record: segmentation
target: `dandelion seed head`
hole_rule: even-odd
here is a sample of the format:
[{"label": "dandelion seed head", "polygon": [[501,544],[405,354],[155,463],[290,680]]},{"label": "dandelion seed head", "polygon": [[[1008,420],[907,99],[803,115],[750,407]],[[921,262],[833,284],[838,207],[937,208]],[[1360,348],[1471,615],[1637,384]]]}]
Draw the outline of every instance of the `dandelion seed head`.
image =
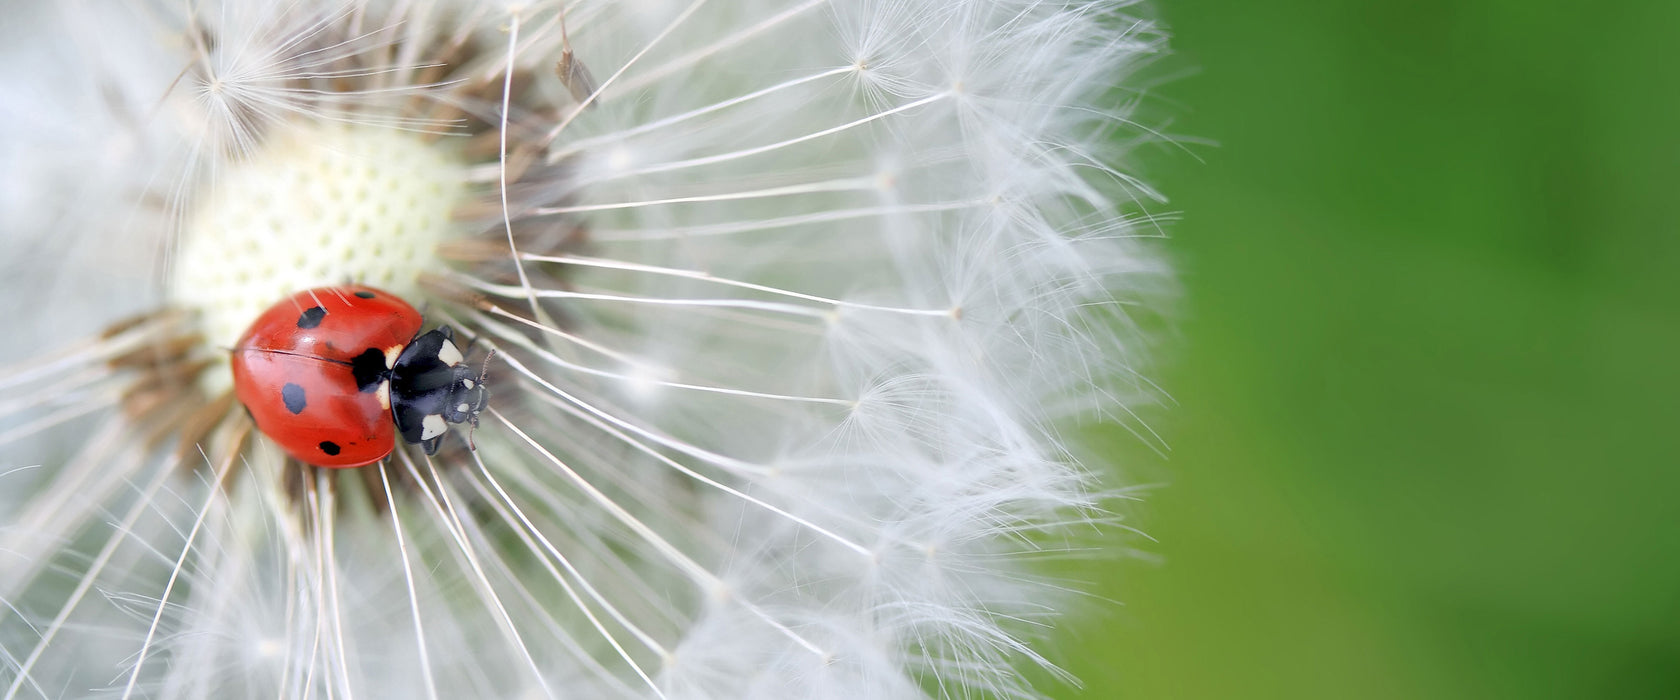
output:
[{"label": "dandelion seed head", "polygon": [[[0,371],[1,416],[0,558],[0,697],[84,686],[122,696],[780,698],[1034,697],[1018,666],[1053,665],[1030,644],[1068,598],[1028,561],[1066,548],[1105,517],[1104,483],[1067,436],[1073,421],[1115,418],[1150,439],[1132,411],[1155,394],[1138,372],[1168,271],[1138,239],[1159,196],[1124,168],[1133,105],[1107,99],[1162,42],[1160,31],[1122,5],[902,0],[263,3],[169,1],[136,7],[66,6],[57,42],[14,44],[50,56],[55,77],[0,83],[0,97],[86,111],[85,121],[30,124],[66,154],[0,143],[0,202],[15,203],[64,190],[38,209],[0,216],[23,234],[33,279],[62,288],[94,271],[111,290],[70,317],[108,332]],[[347,282],[387,288],[455,329],[493,397],[476,430],[453,433],[434,457],[402,445],[380,466],[330,472],[290,462],[246,420],[227,391],[226,352],[258,311],[297,290]],[[47,329],[56,312],[42,305],[22,322]],[[15,453],[42,467],[9,472]]]},{"label": "dandelion seed head", "polygon": [[170,284],[170,299],[201,311],[208,343],[231,348],[247,325],[266,307],[298,290],[354,282],[380,287],[405,298],[417,298],[420,273],[442,269],[434,251],[440,243],[460,234],[461,227],[450,215],[464,198],[463,165],[442,146],[425,142],[412,134],[374,127],[329,123],[281,127],[268,135],[259,150],[229,165],[190,213],[179,238]]}]

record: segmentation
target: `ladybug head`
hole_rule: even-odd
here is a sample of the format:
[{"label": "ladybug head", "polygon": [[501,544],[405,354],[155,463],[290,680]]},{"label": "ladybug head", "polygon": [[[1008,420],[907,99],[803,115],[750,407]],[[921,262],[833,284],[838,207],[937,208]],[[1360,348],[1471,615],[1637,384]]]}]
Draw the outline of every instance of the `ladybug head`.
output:
[{"label": "ladybug head", "polygon": [[474,376],[464,365],[457,365],[450,393],[450,401],[443,415],[446,421],[453,423],[469,423],[475,427],[478,423],[478,415],[486,406],[489,394],[482,383],[483,373]]},{"label": "ladybug head", "polygon": [[476,428],[479,414],[486,406],[489,395],[483,383],[483,373],[476,374],[465,364],[463,355],[453,341],[453,330],[446,325],[415,338],[401,353],[391,370],[390,391],[392,413],[397,429],[407,443],[420,444],[428,456],[435,453],[450,424],[468,423]]}]

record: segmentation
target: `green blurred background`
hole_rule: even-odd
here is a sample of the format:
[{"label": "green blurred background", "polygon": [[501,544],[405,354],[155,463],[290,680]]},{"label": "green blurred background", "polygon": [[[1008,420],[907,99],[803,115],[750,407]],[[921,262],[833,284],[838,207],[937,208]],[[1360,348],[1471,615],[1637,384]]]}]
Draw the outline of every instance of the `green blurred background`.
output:
[{"label": "green blurred background", "polygon": [[[1191,147],[1206,163],[1168,149],[1139,155],[1183,219],[1169,231],[1186,290],[1179,344],[1156,377],[1180,405],[1151,415],[1174,449],[1160,470],[1172,485],[1153,494],[1138,519],[1164,563],[1110,562],[1084,575],[1121,606],[1073,621],[1053,653],[1087,684],[1067,698],[1680,698],[1680,356],[1680,136],[1680,1],[1597,6],[1520,2],[1232,2],[1159,0],[1178,53],[1161,67],[1198,69],[1157,89],[1178,117],[1171,132],[1219,141],[1218,148]],[[1138,463],[1163,463],[1126,436],[1112,442]]]}]

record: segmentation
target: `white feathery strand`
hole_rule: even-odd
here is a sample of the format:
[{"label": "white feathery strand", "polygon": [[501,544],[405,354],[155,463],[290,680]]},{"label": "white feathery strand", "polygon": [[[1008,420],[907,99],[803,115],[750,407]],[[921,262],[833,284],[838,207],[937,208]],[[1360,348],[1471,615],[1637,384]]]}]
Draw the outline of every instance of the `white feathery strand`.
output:
[{"label": "white feathery strand", "polygon": [[813,324],[805,321],[803,317],[792,317],[784,315],[771,315],[743,309],[719,307],[695,307],[692,314],[697,317],[704,316],[720,323],[735,324],[730,327],[742,329],[755,328],[783,333],[791,337],[818,338],[824,337],[831,328],[830,324],[838,318],[832,315],[825,315],[822,324]]},{"label": "white feathery strand", "polygon": [[[321,666],[321,659],[323,640],[323,615],[319,604],[321,600],[319,589],[321,577],[306,566],[300,567],[292,566],[297,585],[293,587],[293,596],[295,600],[315,602],[317,605],[311,609],[314,614],[308,616],[307,622],[310,627],[308,632],[310,643],[303,675],[299,688],[312,695],[316,686],[315,680],[317,671]],[[330,699],[333,695],[333,691],[329,683],[325,692]],[[290,606],[288,611],[295,612],[301,609],[302,605]],[[310,592],[315,594],[313,598],[307,597]],[[293,550],[301,553],[306,550]]]},{"label": "white feathery strand", "polygon": [[[576,658],[605,682],[629,696],[639,695],[576,640],[565,625],[556,620],[548,608],[534,596],[527,586],[517,585],[511,587],[521,602],[539,611],[540,620],[553,638],[558,641]],[[517,578],[502,556],[492,549],[486,549],[487,561],[495,573],[511,579]],[[488,541],[491,536],[483,532],[483,528],[472,520],[456,519],[455,521],[472,540],[482,543]],[[471,483],[476,491],[506,523],[511,524],[506,512],[480,484],[475,481]],[[519,527],[509,527],[532,552],[537,552],[536,547]],[[550,564],[539,556],[539,561],[552,575],[557,575]],[[444,487],[453,492],[453,488],[445,482]]]},{"label": "white feathery strand", "polygon": [[[831,313],[798,305],[740,299],[683,299],[640,297],[617,294],[541,289],[534,292],[539,298],[551,298],[625,303],[636,305],[691,307],[723,307],[755,310],[828,321]],[[472,280],[467,284],[481,291],[505,298],[517,298],[522,291],[510,286]]]},{"label": "white feathery strand", "polygon": [[[331,18],[325,18],[308,32],[299,32],[284,44],[275,48],[261,65],[278,67],[276,70],[251,72],[240,76],[258,79],[271,79],[297,77],[320,77],[303,71],[313,68],[328,65],[362,52],[358,50],[343,50],[387,30],[381,29],[350,36],[335,43],[304,51],[291,53],[287,50],[326,30],[331,24]],[[290,57],[283,62],[277,58],[283,55]],[[366,69],[345,69],[361,71]],[[341,93],[323,93],[328,94],[345,94]]]},{"label": "white feathery strand", "polygon": [[31,420],[13,425],[10,429],[0,432],[0,445],[4,445],[18,439],[47,430],[84,415],[113,407],[121,401],[121,387],[113,386],[108,390],[77,403],[46,414],[40,415]]},{"label": "white feathery strand", "polygon": [[[13,615],[17,616],[36,636],[40,635],[39,629],[25,617],[22,611],[18,610],[10,600],[0,595],[0,603]],[[0,660],[4,661],[6,668],[22,669],[22,662],[8,649],[0,646]],[[36,694],[44,698],[51,697],[31,674],[20,672],[19,681],[26,682],[34,690]]]},{"label": "white feathery strand", "polygon": [[764,285],[720,277],[701,270],[690,270],[572,255],[558,256],[546,256],[527,254],[525,258],[529,260],[571,265],[628,271],[695,280],[820,303],[838,308],[929,316],[949,316],[953,313],[949,310],[909,309],[898,307],[850,302]]},{"label": "white feathery strand", "polygon": [[626,202],[548,207],[538,207],[531,213],[538,215],[573,214],[679,204],[733,201],[784,197],[797,195],[855,191],[868,191],[880,189],[880,179],[873,177],[854,177],[841,179],[743,191]]},{"label": "white feathery strand", "polygon": [[[659,306],[708,307],[748,309],[784,315],[816,319],[826,323],[834,320],[834,310],[823,310],[800,305],[744,299],[716,298],[662,298],[551,289],[537,289],[532,292],[539,298],[549,298],[616,302]],[[833,301],[832,303],[842,309],[864,310],[913,316],[954,318],[957,312],[952,309],[922,309]],[[518,298],[523,291],[511,286],[494,284],[471,278],[456,277],[468,285],[480,291],[505,298]]]},{"label": "white feathery strand", "polygon": [[922,204],[912,204],[827,210],[811,213],[756,220],[731,221],[727,223],[664,227],[649,230],[596,229],[591,231],[590,240],[598,243],[655,241],[729,235],[781,228],[791,228],[815,224],[857,219],[955,211],[986,204],[984,199]]},{"label": "white feathery strand", "polygon": [[573,109],[554,127],[550,130],[542,141],[543,144],[552,144],[564,130],[622,76],[628,70],[672,33],[705,4],[706,0],[694,0],[665,27],[602,83],[589,96]]},{"label": "white feathery strand", "polygon": [[605,494],[494,408],[490,407],[487,411],[502,424],[520,438],[547,462],[555,467],[581,492],[634,532],[678,569],[686,573],[693,582],[704,590],[711,590],[722,586],[721,580],[668,541],[610,497]]},{"label": "white feathery strand", "polygon": [[426,4],[417,7],[412,0],[400,0],[389,14],[393,17],[410,17],[400,25],[404,36],[394,43],[395,53],[389,62],[399,69],[393,76],[393,81],[400,84],[409,83],[420,59],[420,54],[426,44],[421,39],[426,37],[432,21],[431,14],[435,6]]},{"label": "white feathery strand", "polygon": [[578,488],[620,522],[628,527],[691,579],[702,590],[714,597],[723,596],[745,609],[774,629],[817,656],[826,656],[826,652],[748,600],[730,594],[729,588],[721,579],[688,556],[590,483],[574,470],[492,407],[487,409],[497,420],[558,469]]},{"label": "white feathery strand", "polygon": [[[125,700],[133,695],[137,682],[167,605],[188,557],[192,554],[200,531],[205,521],[216,507],[222,494],[221,484],[235,460],[235,454],[231,452],[214,469],[211,480],[206,486],[206,496],[199,506],[191,528],[185,537],[180,553],[174,562],[170,574],[158,599],[158,605],[136,657],[122,696]],[[200,454],[208,465],[212,464],[210,457],[200,449]]]},{"label": "white feathery strand", "polygon": [[163,332],[162,327],[172,320],[160,319],[145,322],[111,337],[86,341],[28,360],[17,366],[0,370],[0,391],[6,391],[33,381],[46,380],[58,381],[60,373],[79,365],[96,365],[136,349],[147,343],[157,341],[153,334]]},{"label": "white feathery strand", "polygon": [[[240,556],[240,550],[227,546],[229,539],[239,537],[238,516],[249,514],[239,512],[227,489],[223,488],[217,506],[219,518],[206,521],[207,530],[201,538],[200,554],[195,558],[193,580],[201,583],[207,581],[242,581],[251,571],[252,560]],[[243,615],[245,611],[239,608],[250,601],[234,595],[236,588],[221,589],[201,607],[193,604],[197,597],[183,596],[183,601],[177,604],[182,629],[171,636],[171,658],[214,658],[222,649],[222,641],[211,635],[193,633],[204,630],[203,626],[191,623],[195,609],[205,620],[221,620]],[[149,694],[158,697],[203,699],[213,697],[211,674],[175,674],[165,672],[160,684],[155,684]],[[229,478],[235,473],[236,466],[228,469]],[[242,459],[242,455],[230,454],[232,459]]]},{"label": "white feathery strand", "polygon": [[517,11],[510,14],[509,21],[506,64],[503,68],[503,83],[498,135],[498,173],[499,181],[498,194],[500,201],[502,221],[508,246],[520,285],[526,292],[526,297],[534,314],[546,320],[546,314],[531,293],[532,288],[523,263],[519,258],[519,250],[514,234],[508,196],[508,138],[515,51],[518,41],[520,22],[519,15]]},{"label": "white feathery strand", "polygon": [[[490,473],[475,451],[474,457],[479,471],[497,494],[495,498],[485,491],[480,483],[472,482],[489,504],[511,524],[507,516],[510,512],[523,527],[515,529],[516,534],[539,559],[579,610],[602,637],[659,698],[666,697],[657,685],[598,618],[563,574],[553,568],[550,559],[558,563],[595,603],[650,650],[656,652],[662,658],[669,658],[670,651],[630,620],[595,588],[582,573],[548,539],[524,513]],[[546,551],[548,557],[541,556]]]},{"label": "white feathery strand", "polygon": [[[18,668],[16,677],[8,688],[4,700],[13,700],[33,668],[65,624],[69,617],[85,597],[142,514],[152,507],[152,500],[170,478],[171,472],[166,463],[156,465],[151,481],[141,489],[135,502],[113,528],[112,533],[92,560],[76,586],[42,634],[29,655]],[[123,474],[131,473],[124,469]]]},{"label": "white feathery strand", "polygon": [[[577,546],[594,558],[595,564],[608,566],[622,578],[618,592],[639,597],[640,602],[664,621],[679,627],[687,621],[687,615],[675,607],[667,592],[649,585],[644,572],[639,571],[636,562],[616,554],[607,533],[596,531],[586,518],[579,518],[574,501],[566,500],[543,477],[550,475],[546,469],[540,475],[525,468],[503,470],[502,478],[511,480],[522,496],[536,502],[558,523],[557,532],[573,537],[567,544]],[[645,482],[621,473],[609,471],[601,476],[612,484],[628,493],[646,486]],[[714,549],[719,543],[715,534],[696,529],[703,524],[683,514],[675,513],[669,517],[684,520],[683,527],[698,538],[705,538]],[[644,490],[636,495],[651,496]],[[551,405],[555,399],[544,397]],[[551,534],[551,540],[559,536]]]},{"label": "white feathery strand", "polygon": [[537,683],[541,686],[544,696],[554,698],[555,694],[517,629],[511,616],[497,594],[479,559],[475,549],[467,539],[465,530],[456,516],[453,504],[445,505],[449,500],[440,476],[428,460],[428,468],[435,481],[429,481],[422,476],[415,462],[405,449],[398,453],[402,462],[424,497],[439,517],[439,521],[456,545],[456,550],[464,559],[473,573],[477,592],[490,610],[496,614],[499,627],[517,649]]},{"label": "white feathery strand", "polygon": [[491,305],[487,311],[472,311],[472,318],[482,323],[491,324],[506,336],[516,335],[504,324],[489,320],[487,316],[495,316],[515,321],[554,336],[574,345],[581,347],[632,367],[651,371],[659,369],[646,363],[636,356],[619,351],[580,335],[568,332],[561,328],[553,327],[533,321],[507,311],[500,306]]},{"label": "white feathery strand", "polygon": [[803,3],[778,13],[699,49],[692,51],[647,72],[626,80],[617,87],[621,91],[628,92],[645,87],[679,71],[690,69],[705,59],[761,34],[822,5],[828,4],[830,0],[808,0]]},{"label": "white feathery strand", "polygon": [[[443,67],[434,63],[411,66],[394,66],[376,69],[351,68],[310,72],[293,71],[267,76],[272,78],[313,80],[355,78],[367,78],[395,73],[404,70]],[[460,80],[446,82],[372,88],[354,93],[358,95],[379,94],[386,94],[394,92],[411,92],[460,83]],[[274,89],[278,92],[290,94],[307,94],[328,97],[338,97],[346,94],[315,88],[299,88],[281,87]]]},{"label": "white feathery strand", "polygon": [[[50,698],[52,697],[39,683],[33,676],[26,675],[21,680],[26,681],[31,688],[38,695],[43,698]],[[0,648],[0,661],[4,661],[7,668],[16,668],[20,666],[20,663],[14,655],[4,648]],[[8,608],[12,607],[9,602],[4,602]]]},{"label": "white feathery strand", "polygon": [[[672,438],[660,435],[600,409],[567,392],[535,373],[511,356],[504,356],[503,361],[528,379],[538,384],[558,398],[593,414],[612,424],[657,443],[697,458],[731,472],[755,474],[762,476],[771,474],[773,470],[705,450]],[[491,406],[490,411],[495,414],[495,409]]]},{"label": "white feathery strand", "polygon": [[11,476],[16,474],[41,468],[43,464],[35,464],[31,465],[25,465],[13,468],[0,473],[0,482]]},{"label": "white feathery strand", "polygon": [[378,470],[397,547],[397,554],[401,561],[404,578],[409,598],[411,617],[415,631],[418,658],[421,675],[427,697],[431,700],[438,700],[427,644],[407,541],[404,535],[396,501],[392,491],[387,473],[387,460],[370,467]]},{"label": "white feathery strand", "polygon": [[[301,612],[306,593],[310,590],[309,572],[305,570],[303,553],[311,549],[310,541],[301,530],[305,513],[295,517],[295,505],[278,489],[259,489],[263,512],[268,515],[269,528],[280,533],[284,546],[282,550],[292,555],[283,558],[281,576],[287,582],[283,615],[288,635],[301,636],[307,632],[300,627],[304,622]],[[308,631],[311,647],[307,656],[309,663],[301,664],[297,662],[300,645],[288,637],[281,660],[282,678],[275,693],[277,698],[297,697],[303,693],[289,691],[293,686],[312,689],[316,655],[319,642],[319,615],[314,615],[314,622]],[[265,461],[247,459],[244,463],[258,479],[273,483],[279,474],[267,471]]]},{"label": "white feathery strand", "polygon": [[[526,604],[542,610],[543,621],[555,640],[559,642],[591,672],[604,682],[629,697],[641,697],[641,693],[628,686],[623,679],[604,665],[601,659],[582,646],[569,630],[550,615],[546,607],[523,586],[514,586],[515,590]],[[601,635],[638,678],[658,695],[664,697],[646,672],[605,628],[598,618],[587,615],[593,611],[581,606],[580,611],[596,628],[596,632]],[[498,515],[506,516],[505,510],[481,484],[473,482],[475,492],[484,497]],[[537,553],[537,546],[521,528],[513,528],[514,533],[531,552]],[[553,576],[562,576],[539,554],[539,562]],[[494,562],[500,572],[511,577],[515,575],[498,559]],[[577,604],[578,599],[567,597]],[[468,527],[478,528],[469,522]]]},{"label": "white feathery strand", "polygon": [[570,142],[563,149],[556,149],[549,159],[550,163],[560,162],[566,157],[603,144],[617,142],[646,133],[659,131],[692,119],[755,100],[778,92],[837,75],[856,72],[857,68],[853,66],[845,66],[786,81],[759,90],[624,130],[585,138]]},{"label": "white feathery strand", "polygon": [[[100,367],[90,367],[72,375],[58,379],[52,383],[52,391],[42,391],[20,392],[20,397],[0,402],[0,418],[25,411],[38,415],[45,407],[66,404],[68,399],[80,398],[84,393],[101,393],[86,391],[100,383],[113,384],[123,381],[115,378],[110,370]],[[114,393],[112,390],[103,393]]]},{"label": "white feathery strand", "polygon": [[330,627],[326,652],[332,657],[337,684],[347,700],[353,698],[348,660],[350,649],[345,640],[335,544],[337,503],[333,483],[324,469],[315,469],[315,477],[306,493],[314,533],[315,576],[318,598],[323,604],[323,613]]},{"label": "white feathery strand", "polygon": [[109,421],[87,439],[85,446],[54,476],[51,484],[32,499],[9,527],[0,528],[0,549],[16,560],[6,565],[8,576],[0,580],[0,598],[9,599],[31,582],[47,562],[46,553],[59,542],[69,539],[78,523],[65,515],[79,512],[76,503],[104,503],[129,479],[135,466],[142,462],[142,455],[116,449],[122,440],[132,435],[131,428],[115,421]]},{"label": "white feathery strand", "polygon": [[829,539],[858,554],[871,559],[876,555],[871,550],[805,518],[706,476],[661,453],[645,443],[623,432],[590,414],[564,402],[556,401],[552,404],[605,432],[621,442],[651,457],[688,477],[785,518]]},{"label": "white feathery strand", "polygon": [[[321,34],[338,22],[356,13],[354,6],[344,6],[337,9],[336,13],[322,13],[307,27],[289,32],[289,38],[278,45],[268,49],[263,58],[262,64],[275,63],[280,56],[293,55],[301,57],[344,46],[361,37],[356,35],[361,34],[358,24],[352,24],[346,27],[347,33],[353,38],[344,40],[337,44],[300,52],[293,54],[288,51],[293,47],[299,46],[311,38]],[[224,11],[230,6],[223,6]]]},{"label": "white feathery strand", "polygon": [[932,95],[846,123],[770,144],[708,156],[648,166],[621,172],[608,172],[599,176],[603,181],[639,175],[660,173],[727,162],[771,152],[809,141],[836,134],[929,104],[949,97],[951,93],[937,93]]},{"label": "white feathery strand", "polygon": [[[296,643],[287,643],[281,658],[281,677],[276,689],[276,698],[296,697],[300,694],[288,692],[295,682],[300,687],[304,687],[298,676],[303,672],[295,661]],[[295,632],[295,627],[291,627],[298,614],[299,586],[290,585],[285,587],[286,592],[283,618],[288,625],[287,630],[288,634]],[[288,559],[283,565],[283,575],[285,580],[295,581],[297,577],[297,568],[294,562]]]},{"label": "white feathery strand", "polygon": [[[643,382],[657,386],[717,394],[798,403],[833,405],[850,408],[856,406],[856,401],[837,398],[790,395],[668,381],[652,377],[642,377],[584,366],[565,360],[552,352],[539,347],[529,339],[502,324],[480,318],[479,323],[483,328],[505,341],[525,349],[551,364],[570,371],[629,382]],[[546,331],[556,330],[509,314],[501,315]],[[638,363],[637,367],[654,371],[659,369]],[[475,313],[474,318],[483,315]]]}]

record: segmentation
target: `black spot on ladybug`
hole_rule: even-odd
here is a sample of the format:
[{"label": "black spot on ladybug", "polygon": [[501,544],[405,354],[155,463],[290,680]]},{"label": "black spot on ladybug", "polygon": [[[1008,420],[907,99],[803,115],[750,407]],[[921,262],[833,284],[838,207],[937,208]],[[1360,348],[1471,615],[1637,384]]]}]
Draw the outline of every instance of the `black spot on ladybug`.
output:
[{"label": "black spot on ladybug", "polygon": [[296,324],[298,328],[309,329],[317,327],[326,314],[326,310],[318,305],[304,311],[300,316]]},{"label": "black spot on ladybug", "polygon": [[339,454],[341,450],[340,446],[333,442],[329,441],[323,441],[318,444],[321,451],[330,456],[335,456]]},{"label": "black spot on ladybug", "polygon": [[300,414],[306,408],[306,397],[304,388],[294,383],[286,383],[282,389],[282,397],[285,407],[294,415]]},{"label": "black spot on ladybug", "polygon": [[354,292],[354,296],[365,299],[372,299],[376,297],[374,293],[364,290]]},{"label": "black spot on ladybug", "polygon": [[384,353],[377,348],[370,347],[359,355],[352,359],[351,364],[352,374],[360,392],[371,392],[376,390],[378,386],[388,375]]}]

